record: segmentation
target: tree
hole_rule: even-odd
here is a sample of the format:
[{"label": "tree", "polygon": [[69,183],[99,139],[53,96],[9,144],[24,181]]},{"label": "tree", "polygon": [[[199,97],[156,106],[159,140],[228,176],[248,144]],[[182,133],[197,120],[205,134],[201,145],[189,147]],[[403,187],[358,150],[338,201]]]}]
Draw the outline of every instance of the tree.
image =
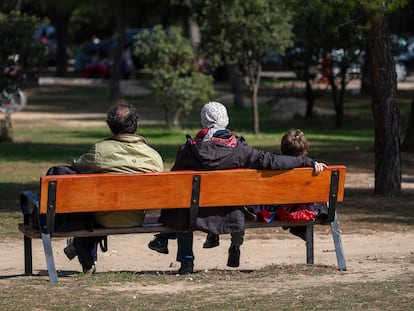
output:
[{"label": "tree", "polygon": [[162,104],[165,110],[165,117],[167,126],[179,126],[179,119],[182,112],[186,112],[192,109],[195,104],[208,102],[213,95],[214,91],[211,76],[208,76],[198,71],[196,59],[190,40],[183,36],[181,28],[172,25],[168,30],[164,30],[161,25],[155,25],[152,32],[146,30],[137,35],[134,53],[142,58],[146,68],[152,77],[152,87],[154,91],[156,100]]},{"label": "tree", "polygon": [[[375,194],[394,195],[399,193],[401,188],[400,128],[400,114],[397,99],[397,85],[394,61],[392,55],[390,37],[388,25],[388,14],[397,8],[406,4],[407,0],[392,0],[388,1],[376,0],[366,1],[356,0],[347,2],[336,0],[318,7],[328,11],[327,17],[331,16],[335,19],[328,23],[336,25],[335,18],[346,22],[346,15],[353,16],[353,12],[363,12],[362,18],[354,19],[350,17],[349,22],[358,21],[356,26],[363,27],[367,48],[366,53],[368,69],[371,77],[372,95],[372,108],[374,117],[375,137]],[[333,47],[338,46],[336,40],[347,41],[349,34],[356,35],[352,27],[340,36],[333,36],[330,41],[325,37],[321,38],[329,43],[333,42]],[[329,9],[333,12],[339,7],[343,8],[336,14],[330,14]],[[328,44],[329,49],[325,46],[327,52],[330,48]]]},{"label": "tree", "polygon": [[294,26],[293,30],[294,34],[294,48],[287,52],[286,58],[290,68],[294,70],[297,78],[305,82],[305,96],[307,103],[305,118],[310,120],[313,116],[313,109],[315,100],[319,94],[313,89],[313,83],[317,75],[316,68],[318,66],[321,55],[322,43],[321,33],[324,29],[322,23],[324,14],[322,14],[324,7],[317,1],[312,1],[299,0],[294,1],[296,9],[293,16]]},{"label": "tree", "polygon": [[21,0],[21,10],[24,12],[29,12],[38,16],[47,17],[55,28],[56,32],[56,43],[57,47],[56,56],[56,70],[55,72],[56,76],[65,76],[67,72],[68,50],[68,28],[70,19],[73,11],[80,3],[76,0],[40,0],[35,2],[28,0]]},{"label": "tree", "polygon": [[383,195],[395,195],[399,193],[401,189],[401,165],[400,142],[400,112],[397,99],[397,85],[395,67],[394,61],[392,55],[391,44],[388,25],[387,13],[404,4],[405,1],[401,1],[397,0],[385,2],[378,0],[368,2],[362,1],[360,3],[366,14],[366,30],[365,34],[367,42],[367,46],[370,59],[369,63],[373,89],[372,90],[372,107],[374,119],[375,137],[375,193]]},{"label": "tree", "polygon": [[292,35],[291,14],[283,0],[242,0],[220,1],[207,0],[203,10],[199,17],[201,33],[201,42],[204,52],[216,66],[223,64],[234,65],[243,77],[251,95],[253,122],[253,130],[254,134],[259,134],[259,117],[258,96],[261,68],[261,59],[267,52],[282,53],[292,44]]},{"label": "tree", "polygon": [[[299,77],[306,82],[305,96],[308,102],[307,107],[306,118],[312,118],[313,105],[316,95],[310,81],[315,79],[315,73],[310,72],[310,68],[321,65],[322,73],[330,87],[332,96],[332,101],[336,114],[335,123],[336,127],[341,127],[343,122],[344,106],[344,96],[348,83],[358,76],[349,72],[352,65],[361,66],[363,58],[360,56],[364,48],[363,36],[360,28],[361,10],[351,2],[343,1],[338,1],[334,4],[318,0],[308,1],[299,0],[295,16],[295,25],[294,29],[296,46],[301,48],[300,53],[292,53],[290,58],[292,63],[301,65],[295,67]],[[321,57],[323,64],[318,64]]]},{"label": "tree", "polygon": [[180,22],[188,17],[189,11],[189,4],[185,2],[178,2],[174,0],[164,0],[160,1],[142,0],[138,1],[132,0],[109,0],[105,1],[95,0],[90,0],[78,6],[83,13],[75,15],[78,24],[81,28],[84,23],[78,18],[86,15],[90,19],[96,20],[98,16],[106,30],[109,20],[110,29],[114,30],[110,35],[114,36],[114,44],[113,49],[109,52],[112,62],[111,76],[110,83],[110,100],[113,101],[120,97],[121,65],[123,52],[129,48],[125,33],[128,28],[147,27],[161,22],[165,25],[175,22]]},{"label": "tree", "polygon": [[30,75],[31,72],[36,71],[38,67],[42,65],[42,57],[44,53],[42,45],[33,39],[33,33],[40,21],[38,18],[19,13],[18,11],[12,11],[7,14],[0,13],[0,42],[2,42],[0,49],[0,106],[4,108],[3,103],[6,103],[6,109],[1,109],[5,114],[5,120],[0,123],[0,140],[12,141],[12,130],[11,113],[15,110],[12,106],[18,104],[13,102],[17,95],[24,105],[25,99],[20,94],[19,90],[24,87],[24,75]]},{"label": "tree", "polygon": [[110,98],[112,101],[118,99],[120,92],[120,87],[121,73],[120,69],[122,54],[124,48],[125,38],[125,32],[127,27],[125,21],[125,14],[123,8],[123,1],[111,1],[111,7],[114,13],[116,22],[116,37],[117,37],[112,66],[112,72],[110,84]]}]

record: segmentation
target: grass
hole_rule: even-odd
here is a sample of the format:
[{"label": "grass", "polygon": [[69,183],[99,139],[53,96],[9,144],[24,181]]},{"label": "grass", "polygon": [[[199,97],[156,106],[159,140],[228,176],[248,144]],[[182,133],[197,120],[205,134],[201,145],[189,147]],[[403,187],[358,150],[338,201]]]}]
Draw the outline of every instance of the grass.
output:
[{"label": "grass", "polygon": [[[341,273],[332,267],[297,265],[268,266],[254,271],[203,271],[191,276],[178,276],[170,274],[153,272],[138,273],[127,271],[115,273],[99,273],[93,277],[73,274],[60,278],[59,284],[50,284],[45,277],[0,277],[0,310],[251,310],[414,310],[414,301],[412,295],[414,288],[412,274],[404,274],[388,279],[341,282]],[[14,120],[14,143],[0,143],[0,239],[22,238],[16,227],[22,218],[19,209],[19,195],[22,190],[36,190],[39,177],[51,166],[59,164],[69,164],[71,160],[86,151],[91,144],[110,135],[104,123],[87,127],[65,126],[59,121],[30,123],[24,120]],[[347,96],[343,129],[335,129],[333,118],[300,119],[276,121],[272,118],[272,109],[266,106],[261,109],[261,135],[251,135],[250,109],[238,109],[230,108],[231,128],[234,132],[245,137],[249,144],[269,151],[278,151],[282,134],[289,128],[300,128],[304,130],[311,144],[311,157],[332,164],[346,164],[362,171],[373,166],[374,133],[370,103],[367,98]],[[346,200],[341,206],[341,229],[347,232],[358,232],[359,228],[368,226],[374,230],[395,231],[406,231],[414,226],[414,217],[412,211],[413,191],[404,192],[401,196],[392,198],[377,197],[372,195],[372,189],[351,188],[346,190]],[[104,114],[109,104],[107,88],[40,88],[31,91],[27,111],[68,113],[73,111]],[[184,142],[186,134],[194,135],[199,127],[199,113],[196,109],[183,119],[182,128],[173,130],[165,128],[162,123],[143,119],[140,132],[163,157],[167,168],[172,166],[178,146]],[[162,109],[147,96],[127,98],[138,107],[143,115],[162,114]],[[403,126],[409,111],[410,94],[401,94],[401,105]],[[318,105],[330,108],[330,98],[318,98]],[[314,279],[312,285],[303,286],[300,281],[303,276]],[[406,265],[413,265],[413,257],[402,259]],[[100,117],[92,117],[90,121],[101,121]]]},{"label": "grass", "polygon": [[[107,87],[52,87],[32,89],[29,93],[29,105],[26,110],[43,113],[57,112],[62,113],[85,112],[101,115],[92,117],[91,121],[99,121],[103,125],[81,126],[62,126],[63,118],[51,122],[18,120],[14,120],[14,143],[0,142],[0,210],[15,211],[19,209],[18,196],[23,189],[36,189],[39,176],[45,173],[50,166],[61,164],[68,164],[75,158],[86,151],[92,143],[109,136],[109,130],[102,120],[109,104]],[[311,144],[310,155],[317,160],[332,164],[346,164],[350,153],[372,154],[374,137],[370,104],[367,98],[347,95],[343,128],[339,129],[335,128],[333,118],[317,118],[310,120],[299,119],[274,121],[272,107],[266,106],[261,107],[261,135],[251,135],[251,112],[249,108],[243,109],[229,108],[231,130],[244,137],[251,145],[266,150],[279,152],[280,138],[288,128],[300,128],[304,130]],[[162,121],[163,108],[152,101],[149,95],[127,98],[142,111],[143,119],[139,133],[147,138],[149,142],[163,157],[167,169],[173,164],[178,146],[184,142],[186,134],[195,135],[199,127],[199,108],[195,109],[183,118],[182,128],[172,130],[165,127]],[[401,110],[408,115],[410,94],[401,93]],[[318,98],[318,105],[325,107],[331,105],[329,96]],[[161,116],[160,121],[151,121],[144,119],[155,115]]]}]

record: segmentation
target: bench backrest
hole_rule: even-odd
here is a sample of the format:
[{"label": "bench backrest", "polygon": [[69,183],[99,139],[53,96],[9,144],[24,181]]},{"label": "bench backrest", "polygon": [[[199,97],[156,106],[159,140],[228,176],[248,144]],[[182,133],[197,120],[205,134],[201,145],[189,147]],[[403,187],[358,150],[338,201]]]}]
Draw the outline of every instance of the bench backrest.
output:
[{"label": "bench backrest", "polygon": [[[278,204],[320,202],[328,202],[334,194],[336,202],[342,202],[344,195],[345,166],[331,166],[315,177],[312,168],[298,168],[290,170],[264,170],[238,169],[214,171],[182,171],[125,175],[121,174],[91,174],[42,176],[40,182],[41,186],[39,207],[41,214],[47,214],[49,209],[54,209],[53,213],[62,213],[147,209],[189,208],[196,200],[199,207],[256,205],[257,204]],[[338,188],[332,194],[331,184]]]}]

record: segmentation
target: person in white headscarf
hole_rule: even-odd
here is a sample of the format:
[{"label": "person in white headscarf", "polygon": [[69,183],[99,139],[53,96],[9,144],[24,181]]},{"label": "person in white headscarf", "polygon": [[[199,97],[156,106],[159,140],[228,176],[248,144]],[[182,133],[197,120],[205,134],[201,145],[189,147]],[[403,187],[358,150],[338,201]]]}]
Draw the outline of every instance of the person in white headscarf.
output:
[{"label": "person in white headscarf", "polygon": [[[180,147],[177,153],[175,163],[171,170],[216,170],[240,168],[267,169],[289,169],[304,166],[314,167],[317,174],[325,166],[305,156],[287,156],[255,149],[247,144],[243,137],[238,137],[228,129],[229,119],[226,107],[218,102],[209,102],[202,107],[200,116],[202,128],[193,139],[187,134],[187,142]],[[231,234],[232,237],[227,265],[231,267],[238,267],[240,260],[240,247],[243,242],[243,235],[245,227],[245,215],[242,208],[224,207],[220,208],[204,208],[199,210],[195,228],[189,228],[189,209],[174,209],[162,210],[159,221],[165,225],[177,230],[177,235],[160,234],[148,244],[149,248],[158,252],[168,254],[168,238],[177,237],[178,246],[177,261],[181,262],[179,274],[194,273],[194,256],[192,248],[193,236],[192,230],[200,230],[208,233],[213,237],[222,234]],[[220,183],[219,187],[234,187],[231,180],[228,185]],[[206,246],[215,247],[210,245]]]},{"label": "person in white headscarf", "polygon": [[208,104],[204,105],[200,113],[201,117],[201,123],[204,129],[208,129],[208,132],[204,135],[203,141],[207,141],[211,139],[218,130],[222,130],[226,129],[229,123],[229,119],[226,107],[222,104],[218,102],[209,102]]}]

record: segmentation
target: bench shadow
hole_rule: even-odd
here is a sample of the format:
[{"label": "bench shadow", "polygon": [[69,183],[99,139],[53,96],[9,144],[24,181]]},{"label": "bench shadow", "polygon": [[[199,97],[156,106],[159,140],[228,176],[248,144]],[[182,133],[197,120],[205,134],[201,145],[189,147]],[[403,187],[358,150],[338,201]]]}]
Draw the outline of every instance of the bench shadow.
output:
[{"label": "bench shadow", "polygon": [[22,274],[16,274],[12,275],[0,275],[0,280],[10,279],[19,277],[23,277],[26,275]]},{"label": "bench shadow", "polygon": [[[159,274],[168,275],[178,275],[178,271],[174,271],[170,270],[167,271],[163,270],[151,270],[135,271],[121,270],[123,271],[118,271],[115,273],[130,273],[136,275],[161,275]],[[243,273],[251,273],[255,271],[255,270],[250,269],[234,270],[226,269],[222,270],[218,269],[210,269],[207,271],[212,272],[233,271],[235,271]],[[183,276],[188,276],[196,274],[200,274],[205,272],[205,270],[194,270],[194,273],[190,274],[183,274]]]},{"label": "bench shadow", "polygon": [[[81,273],[80,271],[70,270],[58,270],[57,273],[58,273],[58,277],[66,277],[77,274]],[[0,280],[6,279],[10,279],[20,277],[28,277],[23,272],[22,274],[4,275],[0,275]],[[34,273],[31,275],[29,275],[29,277],[47,277],[48,275],[48,271],[46,270],[39,270],[38,273]]]},{"label": "bench shadow", "polygon": [[[108,271],[96,272],[95,275],[124,273],[135,275],[163,275],[174,276],[179,275],[177,270],[143,270],[139,271],[125,270],[120,270],[118,271]],[[83,273],[79,271],[67,270],[58,270],[58,278],[70,277],[74,275],[81,274]],[[236,271],[240,273],[244,273],[247,274],[252,273],[256,270],[250,269],[245,269],[237,270],[229,269],[225,271]],[[201,274],[205,272],[205,270],[196,270],[191,274],[183,274],[183,276],[189,276],[194,275]],[[38,274],[32,276],[48,276],[47,270],[40,270]],[[218,269],[209,269],[209,272],[223,271]],[[24,276],[23,274],[15,276]]]},{"label": "bench shadow", "polygon": [[[178,273],[177,271],[167,270],[169,271],[161,270],[146,270],[140,271],[124,270],[120,270],[118,271],[103,271],[94,273],[94,275],[111,274],[111,273],[115,274],[120,273],[126,273],[134,275],[177,275]],[[63,278],[70,277],[74,275],[83,274],[81,271],[77,270],[57,270],[58,278]],[[39,273],[31,275],[34,276],[48,276],[48,274],[47,270],[39,270]],[[24,273],[19,275],[9,276],[11,277],[24,276]],[[0,278],[1,280],[1,275]]]}]

